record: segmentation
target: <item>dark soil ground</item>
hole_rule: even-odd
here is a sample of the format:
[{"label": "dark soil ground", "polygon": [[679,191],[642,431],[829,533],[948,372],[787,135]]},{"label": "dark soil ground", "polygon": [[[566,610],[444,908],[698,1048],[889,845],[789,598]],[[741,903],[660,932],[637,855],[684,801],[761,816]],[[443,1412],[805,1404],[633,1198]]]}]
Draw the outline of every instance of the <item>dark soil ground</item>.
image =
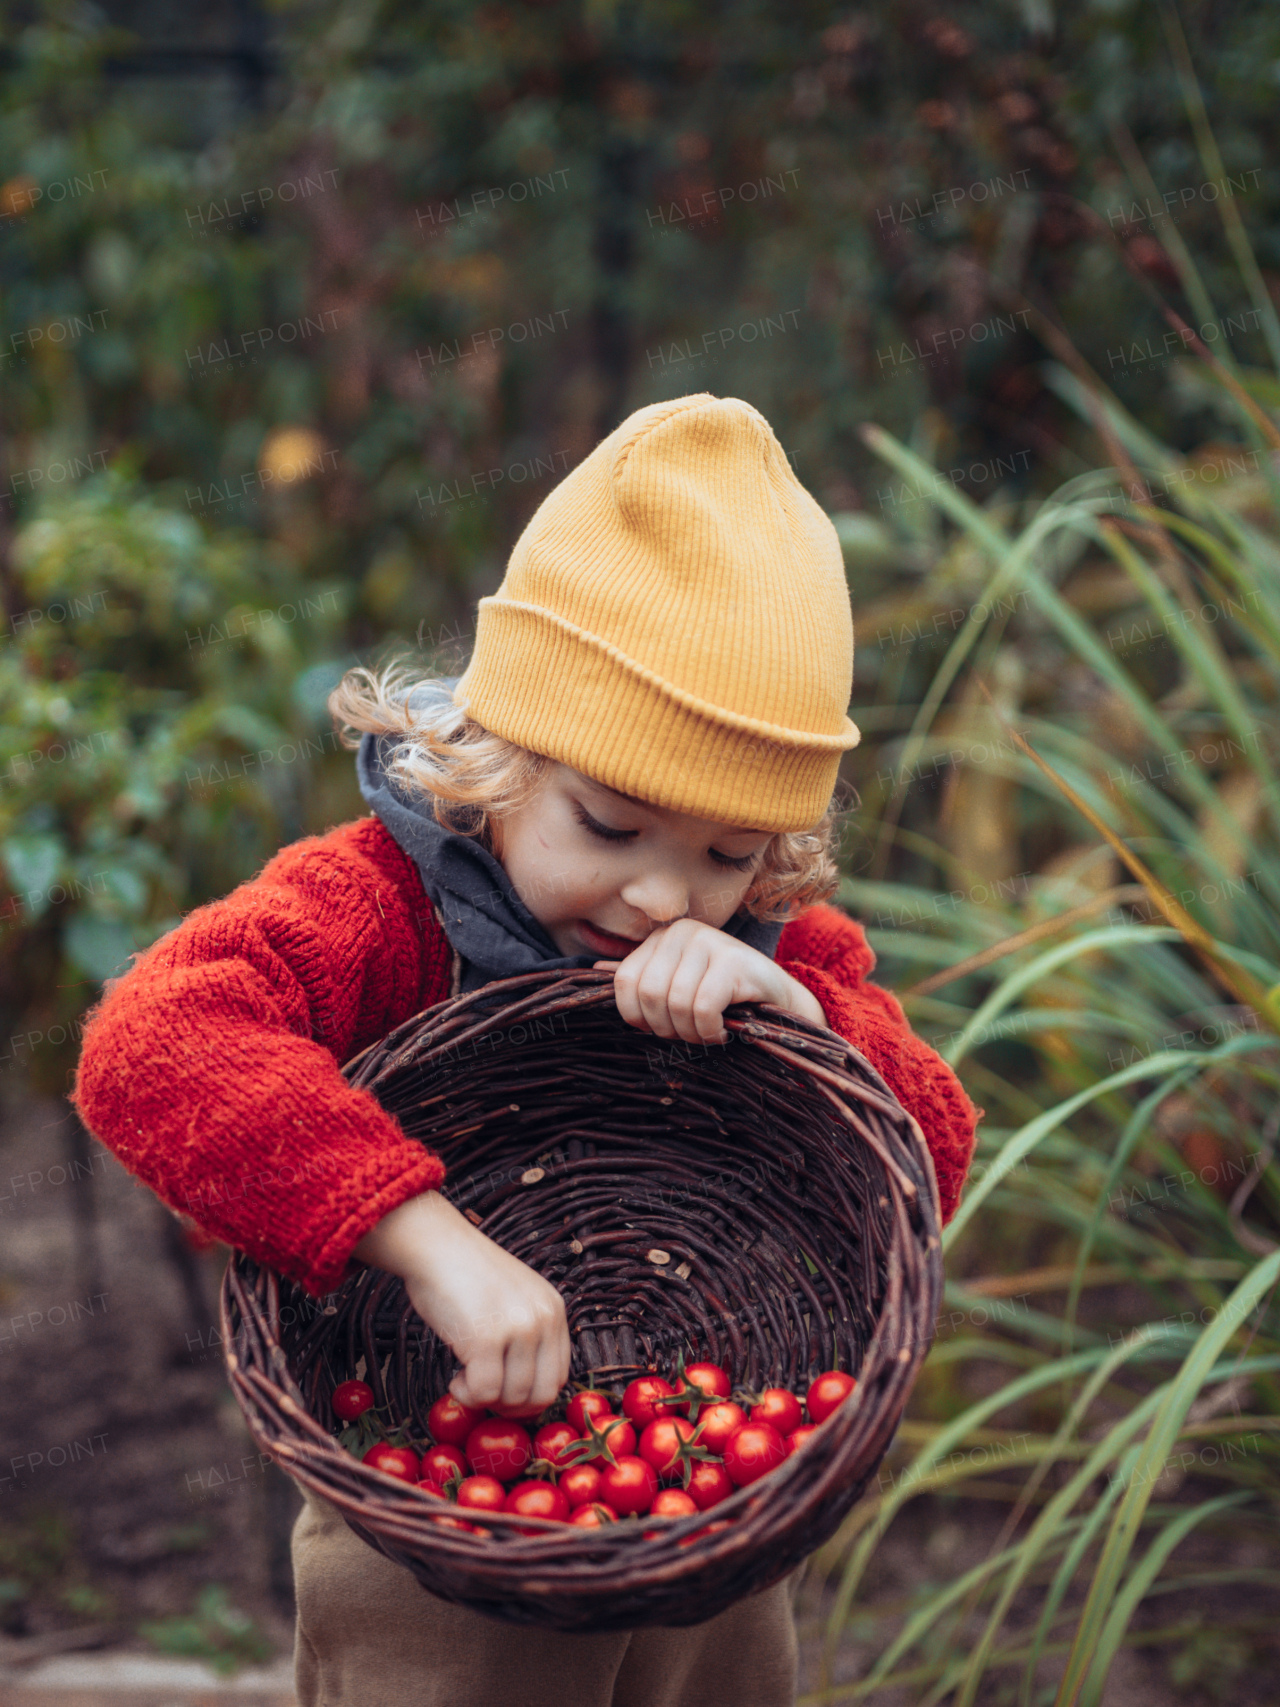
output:
[{"label": "dark soil ground", "polygon": [[[288,1654],[293,1642],[287,1537],[299,1502],[291,1483],[253,1447],[224,1377],[217,1334],[217,1289],[224,1251],[193,1255],[172,1217],[52,1101],[13,1100],[6,1112],[0,1146],[0,1659],[83,1645],[147,1649],[138,1627],[189,1616],[212,1584],[254,1621],[244,1654]],[[1270,1707],[1280,1696],[1280,1625],[1273,1591],[1239,1587],[1171,1594],[1145,1606],[1136,1627],[1181,1632],[1122,1653],[1108,1683],[1105,1706]],[[1011,1496],[917,1500],[881,1545],[835,1658],[833,1682],[863,1676],[912,1600],[978,1564],[993,1541]],[[1274,1551],[1275,1538],[1241,1526],[1237,1532],[1194,1533],[1177,1554],[1182,1571],[1256,1566]],[[805,1686],[819,1682],[820,1620],[830,1600],[809,1588],[800,1598]],[[980,1701],[995,1707],[1016,1700],[1017,1671],[992,1673]],[[924,1690],[908,1689],[875,1700],[896,1707],[919,1700]],[[1050,1665],[1038,1701],[1053,1700]]]}]

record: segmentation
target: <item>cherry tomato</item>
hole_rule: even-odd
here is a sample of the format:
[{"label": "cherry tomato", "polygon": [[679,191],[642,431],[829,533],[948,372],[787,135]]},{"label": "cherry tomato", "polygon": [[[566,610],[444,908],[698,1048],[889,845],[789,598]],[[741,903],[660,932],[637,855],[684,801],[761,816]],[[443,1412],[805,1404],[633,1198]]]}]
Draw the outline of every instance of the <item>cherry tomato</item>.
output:
[{"label": "cherry tomato", "polygon": [[684,1490],[673,1488],[659,1490],[651,1505],[649,1515],[677,1517],[696,1514],[700,1508]]},{"label": "cherry tomato", "polygon": [[427,1422],[433,1438],[437,1443],[460,1446],[464,1444],[469,1433],[483,1417],[484,1409],[462,1405],[452,1394],[446,1393],[433,1404],[428,1413]]},{"label": "cherry tomato", "polygon": [[852,1376],[839,1371],[830,1371],[819,1375],[809,1388],[807,1398],[810,1421],[814,1424],[821,1424],[840,1406],[857,1385]]},{"label": "cherry tomato", "polygon": [[334,1391],[331,1402],[335,1414],[341,1419],[348,1422],[356,1420],[375,1404],[375,1396],[371,1387],[358,1379],[342,1382]]},{"label": "cherry tomato", "polygon": [[571,1508],[598,1501],[601,1497],[602,1483],[600,1470],[594,1464],[581,1464],[571,1466],[560,1473],[558,1485],[565,1494]]},{"label": "cherry tomato", "polygon": [[529,1434],[518,1422],[500,1419],[485,1419],[475,1426],[468,1435],[465,1450],[468,1463],[475,1472],[494,1476],[505,1482],[513,1481],[527,1466],[533,1455]]},{"label": "cherry tomato", "polygon": [[817,1431],[819,1425],[813,1424],[805,1424],[791,1432],[786,1441],[788,1456],[804,1447]]},{"label": "cherry tomato", "polygon": [[599,1528],[618,1520],[618,1513],[606,1503],[598,1501],[578,1506],[569,1520],[572,1524],[586,1528]]},{"label": "cherry tomato", "polygon": [[489,1511],[502,1511],[506,1497],[506,1491],[501,1482],[489,1475],[474,1475],[463,1479],[457,1490],[457,1503],[460,1507]]},{"label": "cherry tomato", "polygon": [[694,1434],[694,1426],[686,1417],[660,1417],[647,1425],[641,1435],[638,1454],[662,1476],[672,1477],[682,1474],[683,1464],[680,1448],[681,1443],[690,1440]]},{"label": "cherry tomato", "polygon": [[587,1428],[594,1431],[583,1445],[580,1461],[602,1465],[607,1463],[606,1450],[616,1459],[634,1454],[636,1445],[635,1429],[626,1419],[607,1414],[591,1418]]},{"label": "cherry tomato", "polygon": [[787,1436],[803,1422],[803,1409],[800,1400],[791,1392],[782,1388],[770,1388],[763,1391],[758,1402],[751,1407],[750,1421],[769,1423],[783,1436]]},{"label": "cherry tomato", "polygon": [[430,1495],[448,1501],[447,1489],[437,1482],[429,1479],[422,1479],[416,1485],[422,1491]]},{"label": "cherry tomato", "polygon": [[735,1488],[723,1463],[709,1460],[693,1461],[689,1483],[684,1490],[694,1501],[700,1510],[707,1510],[731,1495]]},{"label": "cherry tomato", "polygon": [[587,1418],[612,1414],[613,1402],[610,1395],[600,1390],[588,1389],[576,1395],[566,1406],[566,1419],[580,1436],[587,1434]]},{"label": "cherry tomato", "polygon": [[562,1461],[561,1455],[565,1448],[580,1438],[576,1430],[568,1422],[551,1422],[539,1429],[533,1439],[533,1446],[535,1455],[559,1467]]},{"label": "cherry tomato", "polygon": [[493,1403],[486,1408],[493,1415],[504,1420],[513,1420],[526,1421],[541,1416],[548,1406],[528,1403],[514,1404]]},{"label": "cherry tomato", "polygon": [[420,1465],[418,1455],[410,1448],[393,1446],[385,1442],[377,1442],[363,1455],[363,1462],[386,1474],[410,1483],[417,1483],[420,1478]]},{"label": "cherry tomato", "polygon": [[731,1385],[727,1374],[721,1367],[710,1363],[696,1363],[687,1366],[676,1384],[676,1393],[682,1395],[689,1394],[692,1398],[676,1408],[688,1414],[692,1411],[696,1413],[701,1405],[728,1398],[731,1391]]},{"label": "cherry tomato", "polygon": [[638,1430],[642,1430],[659,1417],[669,1415],[672,1408],[658,1402],[663,1399],[673,1397],[675,1390],[667,1381],[657,1376],[645,1376],[632,1381],[625,1390],[622,1405],[622,1413]]},{"label": "cherry tomato", "polygon": [[432,1515],[431,1520],[436,1526],[465,1532],[485,1538],[485,1532],[481,1527],[467,1522],[454,1516]]},{"label": "cherry tomato", "polygon": [[467,1463],[463,1453],[457,1445],[441,1444],[429,1448],[423,1455],[421,1474],[424,1480],[432,1480],[446,1487],[450,1480],[467,1476]]},{"label": "cherry tomato", "polygon": [[725,1400],[717,1402],[703,1408],[698,1417],[698,1444],[719,1455],[723,1455],[728,1440],[736,1430],[746,1422],[746,1415],[737,1403]]},{"label": "cherry tomato", "polygon": [[724,1450],[725,1466],[735,1486],[741,1487],[751,1484],[775,1468],[786,1458],[787,1450],[783,1438],[771,1424],[747,1422],[740,1426],[730,1438]]},{"label": "cherry tomato", "polygon": [[602,1489],[607,1503],[622,1516],[639,1515],[647,1512],[658,1489],[657,1474],[651,1465],[638,1456],[622,1456],[614,1465],[606,1465],[602,1471]]},{"label": "cherry tomato", "polygon": [[557,1521],[568,1521],[570,1514],[569,1502],[561,1489],[550,1482],[534,1480],[521,1483],[511,1489],[506,1496],[503,1509],[507,1512]]}]

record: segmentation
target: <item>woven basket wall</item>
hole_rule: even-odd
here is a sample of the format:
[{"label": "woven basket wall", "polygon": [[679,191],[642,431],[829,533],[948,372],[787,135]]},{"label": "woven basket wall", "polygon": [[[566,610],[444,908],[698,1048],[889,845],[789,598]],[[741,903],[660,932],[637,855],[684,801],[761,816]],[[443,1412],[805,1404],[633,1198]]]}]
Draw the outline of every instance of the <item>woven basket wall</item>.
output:
[{"label": "woven basket wall", "polygon": [[872,1067],[838,1036],[761,1003],[726,1010],[727,1045],[690,1046],[641,1035],[617,1014],[610,973],[586,970],[509,978],[428,1009],[343,1068],[447,1162],[446,1195],[490,1236],[546,1276],[564,1295],[574,1348],[571,1380],[621,1387],[638,1372],[672,1373],[678,1355],[723,1363],[734,1382],[804,1389],[812,1374],[837,1366],[857,1375],[858,1389],[810,1443],[771,1474],[699,1517],[624,1522],[591,1531],[532,1520],[466,1513],[490,1533],[479,1537],[441,1526],[439,1502],[360,1463],[335,1443],[330,1398],[335,1385],[358,1374],[424,1434],[427,1409],[457,1371],[455,1358],[410,1309],[399,1279],[365,1268],[319,1306],[297,1286],[239,1254],[228,1268],[222,1295],[228,1374],[255,1440],[306,1488],[336,1504],[357,1534],[411,1571],[430,1592],[503,1619],[574,1631],[698,1623],[778,1579],[833,1534],[886,1453],[931,1338],[942,1286],[936,1182],[923,1137]]}]

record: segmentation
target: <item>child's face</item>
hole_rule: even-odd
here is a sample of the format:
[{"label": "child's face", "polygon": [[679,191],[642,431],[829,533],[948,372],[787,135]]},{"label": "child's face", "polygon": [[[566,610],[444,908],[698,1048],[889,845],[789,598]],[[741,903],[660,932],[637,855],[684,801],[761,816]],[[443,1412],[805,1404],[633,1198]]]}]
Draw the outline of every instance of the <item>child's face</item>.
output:
[{"label": "child's face", "polygon": [[518,808],[493,819],[494,850],[517,894],[565,956],[590,954],[620,960],[660,925],[685,917],[718,927],[729,921],[750,885],[772,835],[767,831],[725,825],[632,800],[557,762],[534,797]]}]

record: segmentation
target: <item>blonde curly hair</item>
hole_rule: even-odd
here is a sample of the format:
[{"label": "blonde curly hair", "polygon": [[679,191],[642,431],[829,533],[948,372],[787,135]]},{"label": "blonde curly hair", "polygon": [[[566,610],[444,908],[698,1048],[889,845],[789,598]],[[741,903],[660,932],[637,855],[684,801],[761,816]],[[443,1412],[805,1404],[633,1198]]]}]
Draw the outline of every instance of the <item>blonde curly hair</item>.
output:
[{"label": "blonde curly hair", "polygon": [[[441,694],[415,706],[410,697],[415,689],[441,679],[400,658],[376,670],[361,666],[348,670],[326,701],[344,746],[355,747],[364,732],[397,740],[384,765],[389,778],[409,797],[431,795],[437,821],[452,832],[476,838],[496,858],[494,822],[530,799],[539,789],[555,762],[485,729]],[[837,821],[844,811],[832,801],[820,821],[808,830],[776,832],[766,845],[754,878],[740,905],[757,920],[786,922],[835,894],[840,879],[835,860]]]}]

